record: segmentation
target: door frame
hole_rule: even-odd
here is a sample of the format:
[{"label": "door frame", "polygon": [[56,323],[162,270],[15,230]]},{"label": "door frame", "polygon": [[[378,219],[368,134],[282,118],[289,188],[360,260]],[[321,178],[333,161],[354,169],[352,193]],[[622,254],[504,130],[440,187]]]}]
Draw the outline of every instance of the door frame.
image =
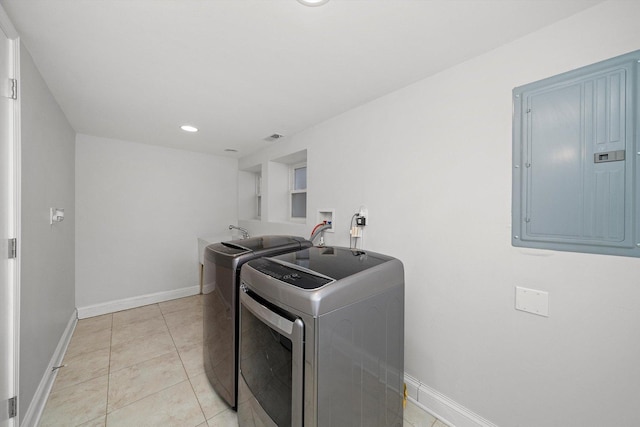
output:
[{"label": "door frame", "polygon": [[[19,379],[20,295],[20,246],[21,227],[20,223],[21,205],[21,176],[20,107],[20,89],[18,89],[18,95],[13,104],[12,139],[10,143],[10,164],[11,169],[9,187],[11,203],[9,207],[9,231],[11,236],[18,239],[16,257],[10,264],[10,271],[9,286],[13,288],[13,297],[8,307],[0,307],[3,310],[9,310],[12,314],[12,327],[10,327],[11,340],[13,344],[11,353],[12,359],[10,365],[9,377],[11,382],[12,396],[19,396]],[[12,77],[18,81],[18,88],[20,84],[20,41],[16,30],[2,6],[0,6],[0,29],[6,34],[10,41],[12,67],[11,71]],[[20,403],[18,398],[18,414],[8,422],[10,427],[16,427],[20,425]]]}]

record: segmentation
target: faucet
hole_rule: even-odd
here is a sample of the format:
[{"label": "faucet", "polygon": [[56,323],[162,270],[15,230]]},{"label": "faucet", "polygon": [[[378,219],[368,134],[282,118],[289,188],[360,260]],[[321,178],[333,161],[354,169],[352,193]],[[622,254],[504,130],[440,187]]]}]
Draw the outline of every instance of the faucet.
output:
[{"label": "faucet", "polygon": [[[314,230],[314,231],[311,236],[310,235],[309,241],[313,242],[315,238],[326,230],[332,228],[332,224],[331,223],[327,223],[323,225],[318,224]],[[319,246],[324,246],[323,238],[321,235],[321,241]]]},{"label": "faucet", "polygon": [[242,234],[242,239],[246,239],[249,238],[249,231],[244,228],[232,225],[229,225],[229,230],[235,229],[239,230]]}]

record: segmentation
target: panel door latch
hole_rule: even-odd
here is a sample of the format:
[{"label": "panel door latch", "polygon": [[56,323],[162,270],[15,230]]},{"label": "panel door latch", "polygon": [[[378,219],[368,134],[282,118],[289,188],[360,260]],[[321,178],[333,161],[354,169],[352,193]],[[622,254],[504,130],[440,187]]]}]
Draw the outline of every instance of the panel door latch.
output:
[{"label": "panel door latch", "polygon": [[17,239],[15,238],[12,238],[8,239],[8,257],[9,259],[13,259],[17,257]]},{"label": "panel door latch", "polygon": [[13,418],[17,416],[17,397],[15,396],[8,400],[8,414],[9,418]]},{"label": "panel door latch", "polygon": [[625,160],[625,150],[615,150],[617,151],[602,152],[598,153],[594,153],[594,163],[601,163],[608,162],[621,161]]}]

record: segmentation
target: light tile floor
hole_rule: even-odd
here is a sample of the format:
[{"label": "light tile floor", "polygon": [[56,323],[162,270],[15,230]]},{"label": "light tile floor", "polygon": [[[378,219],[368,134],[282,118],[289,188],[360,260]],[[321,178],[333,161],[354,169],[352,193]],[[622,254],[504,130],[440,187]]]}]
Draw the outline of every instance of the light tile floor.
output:
[{"label": "light tile floor", "polygon": [[[40,422],[40,427],[53,426],[118,426],[238,427],[236,414],[215,393],[207,380],[202,362],[203,330],[202,296],[198,295],[87,319],[79,320],[64,358],[64,366],[59,370]],[[405,410],[404,427],[448,427],[410,402]]]}]

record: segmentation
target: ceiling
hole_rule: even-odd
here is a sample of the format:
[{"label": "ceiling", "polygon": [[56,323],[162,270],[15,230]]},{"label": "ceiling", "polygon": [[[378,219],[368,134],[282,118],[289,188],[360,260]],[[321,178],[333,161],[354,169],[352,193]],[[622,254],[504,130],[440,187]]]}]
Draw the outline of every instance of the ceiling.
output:
[{"label": "ceiling", "polygon": [[[321,7],[307,7],[294,0],[0,0],[48,85],[74,129],[79,133],[222,155],[243,156],[272,143],[263,139],[276,132],[288,137],[350,109],[405,86],[599,3],[595,0],[331,0]],[[199,132],[190,134],[178,129],[185,122],[199,128]]]}]

